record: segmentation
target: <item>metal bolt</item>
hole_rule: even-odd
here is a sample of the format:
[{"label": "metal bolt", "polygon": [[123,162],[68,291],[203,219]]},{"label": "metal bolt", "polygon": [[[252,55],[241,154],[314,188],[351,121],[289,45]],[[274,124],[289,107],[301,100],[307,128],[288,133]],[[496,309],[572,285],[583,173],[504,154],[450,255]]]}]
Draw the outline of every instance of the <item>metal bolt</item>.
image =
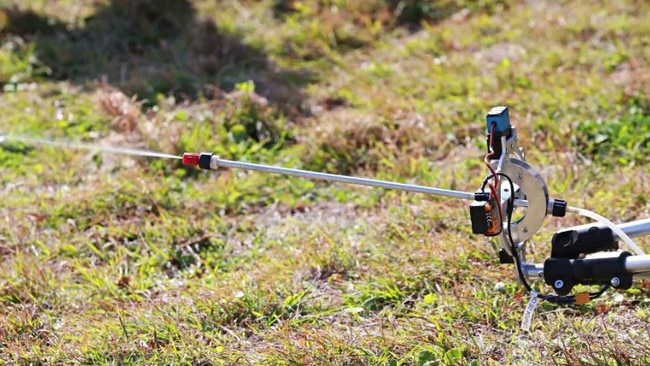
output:
[{"label": "metal bolt", "polygon": [[564,282],[561,280],[556,280],[554,283],[554,287],[557,289],[561,289],[564,285]]},{"label": "metal bolt", "polygon": [[525,233],[529,232],[528,231],[528,228],[527,227],[523,227],[522,231]]},{"label": "metal bolt", "polygon": [[615,287],[619,286],[621,281],[620,280],[618,277],[613,277],[610,281],[611,285]]},{"label": "metal bolt", "polygon": [[518,179],[521,180],[523,179],[523,175],[520,173],[518,173],[517,176]]}]

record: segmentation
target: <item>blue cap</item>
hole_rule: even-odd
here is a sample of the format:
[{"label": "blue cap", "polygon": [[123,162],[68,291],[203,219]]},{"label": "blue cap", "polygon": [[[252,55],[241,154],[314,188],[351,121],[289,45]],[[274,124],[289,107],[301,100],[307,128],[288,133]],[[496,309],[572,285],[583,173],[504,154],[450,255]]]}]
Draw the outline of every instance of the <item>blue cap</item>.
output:
[{"label": "blue cap", "polygon": [[488,134],[491,131],[493,122],[495,125],[493,131],[498,134],[503,134],[510,128],[509,112],[508,108],[504,106],[498,106],[492,108],[488,113],[486,117],[486,129]]}]

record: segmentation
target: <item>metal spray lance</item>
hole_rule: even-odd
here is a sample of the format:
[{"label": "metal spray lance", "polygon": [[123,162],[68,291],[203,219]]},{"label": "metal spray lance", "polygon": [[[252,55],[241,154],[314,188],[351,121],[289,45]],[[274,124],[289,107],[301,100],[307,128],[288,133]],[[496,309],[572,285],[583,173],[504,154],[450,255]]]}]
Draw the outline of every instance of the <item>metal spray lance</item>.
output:
[{"label": "metal spray lance", "polygon": [[[518,280],[534,297],[558,303],[583,303],[599,296],[607,288],[626,289],[631,286],[633,276],[650,275],[650,256],[645,255],[629,237],[650,234],[650,219],[635,221],[616,226],[608,220],[589,211],[568,206],[564,200],[550,198],[546,183],[539,172],[526,161],[523,149],[518,146],[517,129],[510,124],[508,107],[495,107],[489,111],[486,117],[487,153],[484,160],[489,172],[480,188],[475,192],[468,192],[356,177],[222,159],[211,152],[187,152],[182,155],[182,164],[207,169],[231,168],[294,176],[309,179],[320,180],[404,191],[470,200],[469,210],[473,233],[496,238],[499,244],[498,262],[514,264]],[[551,244],[552,249],[550,257],[542,264],[526,263],[526,243],[541,227],[547,215],[563,217],[568,211],[591,217],[601,223],[574,227],[559,231],[554,235]],[[543,279],[546,284],[551,286],[556,294],[543,295],[532,289],[528,279]],[[569,295],[572,289],[578,284],[589,285],[601,285],[599,292]],[[526,207],[525,214],[514,221],[513,212],[516,207]],[[618,249],[618,240],[623,240],[636,255]]]}]

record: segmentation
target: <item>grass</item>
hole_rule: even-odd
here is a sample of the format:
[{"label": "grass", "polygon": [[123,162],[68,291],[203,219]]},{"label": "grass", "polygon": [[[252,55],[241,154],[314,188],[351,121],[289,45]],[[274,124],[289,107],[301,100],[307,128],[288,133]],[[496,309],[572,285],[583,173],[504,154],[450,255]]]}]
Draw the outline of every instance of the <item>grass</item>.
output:
[{"label": "grass", "polygon": [[[648,217],[648,168],[650,9],[647,2],[401,1],[170,1],[0,1],[0,77],[3,132],[152,149],[177,154],[187,151],[212,151],[226,158],[349,174],[463,190],[476,190],[486,174],[480,160],[484,150],[483,117],[493,105],[508,105],[529,160],[547,180],[551,194],[620,222]],[[498,264],[495,243],[471,234],[466,202],[240,171],[200,172],[170,160],[150,160],[7,142],[0,147],[0,361],[7,364],[174,364],[495,365],[499,364],[630,365],[649,363],[647,282],[638,282],[628,292],[609,292],[592,304],[564,308],[542,303],[536,312],[530,334],[518,330],[527,297],[513,277],[512,268]],[[548,238],[557,229],[584,222],[580,217],[551,218],[531,243],[537,261],[548,255]]]}]

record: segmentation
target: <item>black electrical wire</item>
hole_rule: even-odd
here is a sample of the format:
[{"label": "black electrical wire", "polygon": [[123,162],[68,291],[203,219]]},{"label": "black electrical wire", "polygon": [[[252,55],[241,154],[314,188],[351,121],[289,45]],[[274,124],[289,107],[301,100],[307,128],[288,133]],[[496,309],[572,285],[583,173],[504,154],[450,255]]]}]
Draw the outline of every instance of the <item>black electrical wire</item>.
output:
[{"label": "black electrical wire", "polygon": [[[528,292],[533,292],[532,288],[528,282],[524,273],[521,267],[521,260],[517,252],[511,230],[512,215],[514,210],[514,202],[515,196],[514,184],[511,178],[505,174],[501,173],[496,173],[500,176],[504,177],[509,183],[511,193],[507,208],[507,229],[509,242],[515,262],[519,279]],[[550,302],[558,304],[569,304],[575,302],[575,295],[563,296],[547,294],[548,295],[538,294],[537,297]],[[611,285],[607,284],[601,287],[598,292],[593,292],[589,294],[591,300],[595,299],[601,296]],[[485,186],[490,177],[489,176],[483,183],[482,190]]]},{"label": "black electrical wire", "polygon": [[532,288],[526,279],[521,267],[521,262],[515,246],[514,240],[512,236],[511,224],[512,220],[512,216],[514,209],[514,198],[515,192],[514,185],[510,177],[502,173],[498,173],[498,175],[502,176],[508,181],[511,191],[510,198],[507,205],[507,230],[510,247],[514,258],[518,274],[520,281],[524,286],[528,292],[532,292]]}]

